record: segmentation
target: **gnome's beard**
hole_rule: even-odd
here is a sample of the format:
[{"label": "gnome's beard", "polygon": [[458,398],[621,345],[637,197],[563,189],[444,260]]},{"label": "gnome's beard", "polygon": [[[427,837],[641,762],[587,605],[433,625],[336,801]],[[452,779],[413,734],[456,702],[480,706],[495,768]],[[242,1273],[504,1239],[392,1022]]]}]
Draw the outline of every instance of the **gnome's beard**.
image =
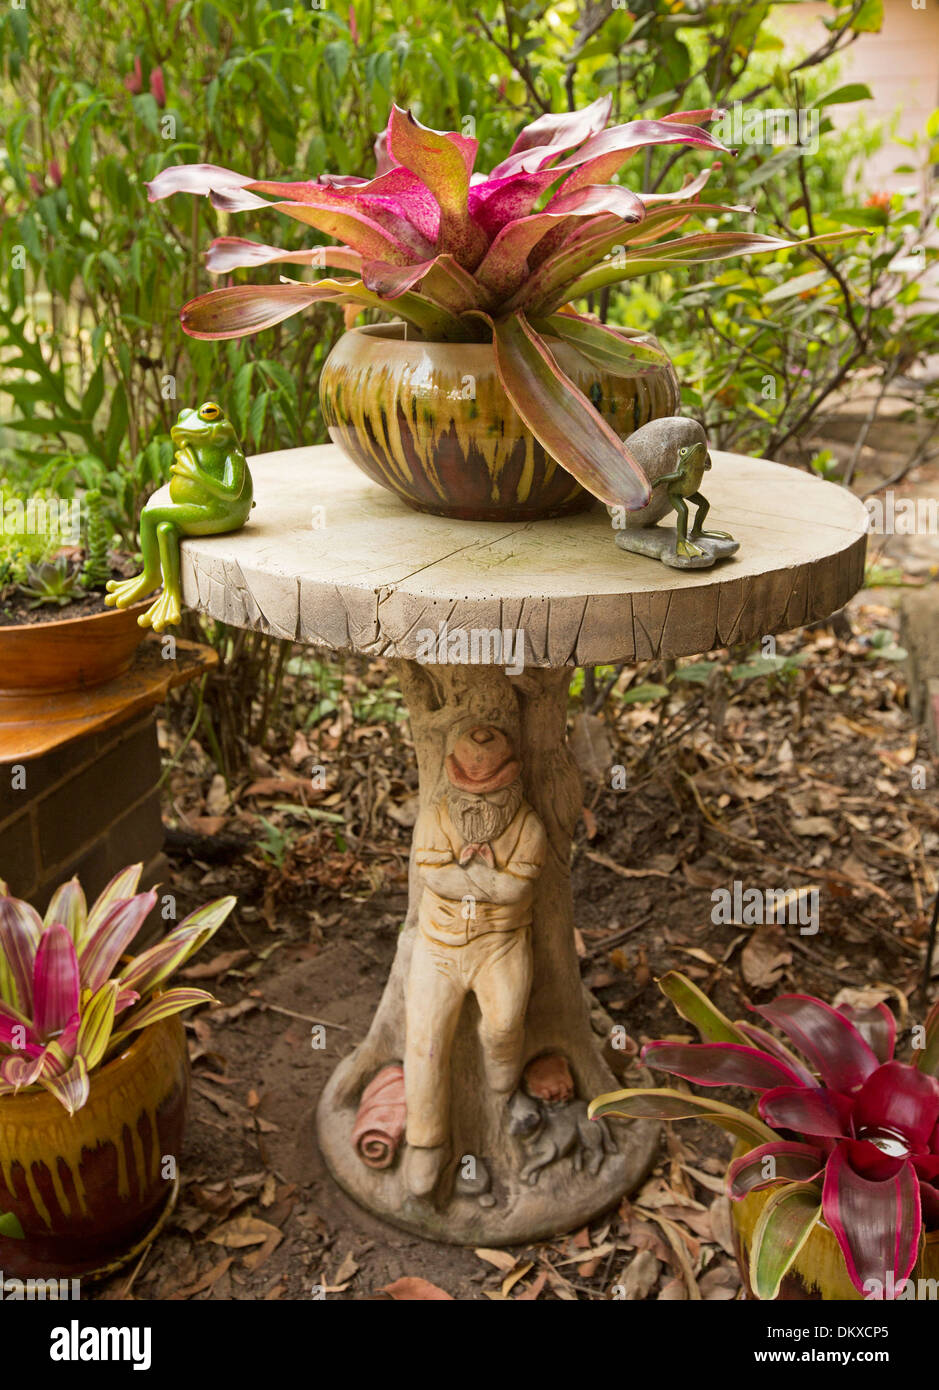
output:
[{"label": "gnome's beard", "polygon": [[464,841],[468,843],[490,843],[501,835],[516,815],[522,800],[521,780],[517,778],[509,786],[488,794],[469,793],[452,788],[448,792],[447,805],[455,827]]}]

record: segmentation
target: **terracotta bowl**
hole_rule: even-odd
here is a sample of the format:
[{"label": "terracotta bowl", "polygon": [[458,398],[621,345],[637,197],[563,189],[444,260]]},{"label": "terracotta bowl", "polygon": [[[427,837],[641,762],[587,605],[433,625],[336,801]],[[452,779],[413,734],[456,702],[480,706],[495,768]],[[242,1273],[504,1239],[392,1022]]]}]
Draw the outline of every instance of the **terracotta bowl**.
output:
[{"label": "terracotta bowl", "polygon": [[141,1031],[127,1049],[92,1076],[89,1100],[73,1117],[44,1090],[0,1098],[0,1213],[14,1212],[24,1233],[23,1239],[0,1236],[0,1271],[16,1278],[69,1278],[101,1272],[118,1264],[158,1224],[175,1191],[175,1180],[163,1174],[166,1157],[180,1158],[189,1093],[189,1065],[184,1027],[175,1015]]},{"label": "terracotta bowl", "polygon": [[124,610],[114,609],[90,616],[79,616],[30,625],[0,626],[0,695],[17,695],[31,691],[50,693],[94,687],[123,674],[131,665],[137,648],[147,633],[137,624],[137,618],[148,606],[149,600]]},{"label": "terracotta bowl", "polygon": [[[589,507],[593,498],[542,448],[507,400],[497,374],[490,344],[436,343],[404,338],[404,324],[391,323],[355,328],[341,338],[326,361],[320,379],[320,401],[331,439],[370,477],[420,511],[467,520],[520,521],[559,516]],[[582,356],[557,339],[549,343],[558,362],[621,437],[660,416],[675,414],[679,401],[678,381],[670,364],[650,365],[631,378],[618,376],[593,368]]]}]

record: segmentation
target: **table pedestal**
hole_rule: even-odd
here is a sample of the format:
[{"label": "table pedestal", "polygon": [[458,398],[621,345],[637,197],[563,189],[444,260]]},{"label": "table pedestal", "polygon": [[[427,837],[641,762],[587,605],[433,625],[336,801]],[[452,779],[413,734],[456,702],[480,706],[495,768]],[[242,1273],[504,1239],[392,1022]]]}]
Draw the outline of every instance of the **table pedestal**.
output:
[{"label": "table pedestal", "polygon": [[[679,571],[618,548],[603,508],[540,523],[468,523],[416,513],[353,469],[333,445],[252,458],[257,507],[242,532],[186,539],[180,548],[183,600],[222,621],[316,647],[397,659],[413,722],[422,804],[411,860],[410,908],[387,988],[365,1042],[338,1067],[318,1106],[320,1145],[334,1176],[363,1206],[416,1233],[454,1242],[500,1244],[554,1236],[595,1216],[640,1180],[657,1141],[656,1127],[645,1122],[611,1131],[604,1147],[581,1113],[587,1099],[617,1087],[590,1028],[575,956],[569,876],[570,839],[580,808],[578,777],[564,744],[567,687],[572,667],[681,657],[746,642],[815,621],[842,605],[862,583],[868,516],[859,500],[843,489],[783,465],[713,451],[709,490],[713,518],[740,540],[740,552],[711,569]],[[509,677],[482,651],[483,639],[508,632],[528,665],[521,675]],[[431,651],[423,644],[443,626],[452,634],[480,638],[480,654]],[[475,829],[456,795],[460,783],[494,788]],[[491,815],[524,796],[524,825],[492,830]],[[520,786],[490,763],[500,747],[519,759]],[[409,1133],[400,1137],[406,1099]]]},{"label": "table pedestal", "polygon": [[[418,763],[421,808],[411,853],[409,910],[385,992],[364,1042],[337,1067],[316,1112],[320,1147],[337,1182],[365,1207],[411,1232],[455,1243],[504,1245],[557,1235],[599,1215],[639,1182],[651,1163],[658,1139],[656,1125],[619,1126],[600,1131],[584,1117],[584,1102],[619,1085],[602,1057],[589,1018],[574,947],[570,867],[570,840],[581,808],[580,777],[564,742],[570,669],[529,669],[514,677],[493,666],[428,665],[398,660],[396,670],[408,702]],[[462,836],[454,831],[450,796],[473,805],[453,784],[455,765],[486,786],[485,754],[496,745],[513,750],[508,762],[490,781],[520,776],[496,792],[494,802],[524,798],[507,831],[493,834],[494,866],[471,850],[467,871],[491,888],[497,902],[459,891]],[[408,1129],[390,1167],[369,1167],[354,1145],[353,1132],[363,1090],[385,1067],[407,1064]],[[530,1064],[538,1057],[555,1077],[569,1067],[574,1097],[530,1085]],[[452,922],[434,872],[437,865],[451,874]],[[474,738],[482,738],[480,761],[468,769],[465,753],[475,756]],[[518,890],[522,901],[502,907],[497,900]]]}]

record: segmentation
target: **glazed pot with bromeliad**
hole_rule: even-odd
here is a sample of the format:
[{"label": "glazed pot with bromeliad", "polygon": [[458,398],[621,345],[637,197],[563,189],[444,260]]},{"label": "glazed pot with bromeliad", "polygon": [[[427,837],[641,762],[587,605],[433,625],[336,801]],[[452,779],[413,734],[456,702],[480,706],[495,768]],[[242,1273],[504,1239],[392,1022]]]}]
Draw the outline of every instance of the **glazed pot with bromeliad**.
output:
[{"label": "glazed pot with bromeliad", "polygon": [[[726,146],[705,128],[720,112],[708,109],[608,125],[612,104],[607,94],[581,110],[545,114],[519,131],[506,157],[487,173],[475,169],[480,142],[460,132],[432,130],[395,105],[376,144],[374,177],[329,173],[295,182],[272,182],[210,164],[167,167],[147,185],[151,202],[182,192],[206,196],[227,212],[272,209],[342,242],[298,251],[227,235],[213,241],[205,261],[212,274],[281,263],[340,272],[310,281],[227,285],[191,300],[180,313],[189,335],[212,340],[252,335],[318,303],[335,303],[351,314],[376,311],[393,322],[351,329],[336,345],[321,374],[321,409],[332,438],[369,476],[421,511],[467,520],[524,521],[561,516],[588,507],[592,495],[611,507],[637,512],[650,502],[653,484],[628,446],[630,433],[678,410],[678,385],[668,357],[652,335],[602,322],[591,309],[610,287],[661,270],[806,244],[736,229],[731,221],[754,210],[699,201],[715,163],[672,192],[638,193],[613,180],[630,157],[660,144],[727,154]],[[714,219],[732,219],[721,231],[699,230]]]},{"label": "glazed pot with bromeliad", "polygon": [[760,1022],[728,1019],[686,976],[670,971],[659,984],[682,1017],[697,1027],[702,1043],[653,1042],[642,1050],[649,1066],[705,1087],[734,1086],[755,1092],[759,1098],[749,1112],[705,1095],[670,1088],[630,1089],[596,1098],[590,1115],[669,1120],[699,1117],[737,1137],[726,1181],[744,1290],[749,1297],[764,1300],[902,1300],[934,1296],[939,1260],[939,1005],[934,1003],[921,1028],[921,1044],[908,1062],[895,1058],[896,1020],[884,1003],[866,1009],[845,1003],[837,1007],[806,995],[780,995],[770,1004],[750,1007]]},{"label": "glazed pot with bromeliad", "polygon": [[[491,342],[437,342],[414,335],[403,322],[360,327],[347,332],[329,355],[320,377],[321,406],[330,437],[367,475],[420,511],[467,520],[528,521],[564,515],[585,509],[594,500],[590,492],[549,452],[506,395]],[[545,342],[558,367],[616,436],[625,437],[651,420],[676,413],[678,384],[668,359],[640,363],[629,376],[596,367],[562,339],[548,337]],[[621,339],[652,349],[654,338]]]},{"label": "glazed pot with bromeliad", "polygon": [[220,899],[192,913],[160,942],[132,958],[125,951],[156,903],[156,892],[137,893],[140,864],[121,871],[89,909],[77,878],[58,888],[42,920],[30,905],[9,895],[0,881],[0,1267],[7,1278],[62,1279],[102,1276],[120,1267],[156,1235],[175,1203],[189,1094],[188,1050],[180,1012],[214,998],[204,990],[167,986],[171,975],[218,930],[235,903],[233,898]]}]

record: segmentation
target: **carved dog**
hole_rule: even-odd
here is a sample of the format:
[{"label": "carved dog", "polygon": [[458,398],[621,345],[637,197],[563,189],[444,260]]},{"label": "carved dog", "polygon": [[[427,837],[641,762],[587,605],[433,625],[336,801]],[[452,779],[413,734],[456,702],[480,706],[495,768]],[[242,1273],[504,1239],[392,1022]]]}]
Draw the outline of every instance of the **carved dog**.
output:
[{"label": "carved dog", "polygon": [[598,1174],[606,1154],[616,1150],[604,1120],[589,1121],[587,1117],[587,1104],[580,1099],[557,1104],[545,1103],[518,1089],[508,1102],[509,1120],[509,1133],[520,1139],[528,1155],[520,1171],[520,1179],[530,1185],[536,1184],[541,1170],[558,1159],[571,1155],[575,1171],[581,1171],[585,1165],[592,1176]]}]

